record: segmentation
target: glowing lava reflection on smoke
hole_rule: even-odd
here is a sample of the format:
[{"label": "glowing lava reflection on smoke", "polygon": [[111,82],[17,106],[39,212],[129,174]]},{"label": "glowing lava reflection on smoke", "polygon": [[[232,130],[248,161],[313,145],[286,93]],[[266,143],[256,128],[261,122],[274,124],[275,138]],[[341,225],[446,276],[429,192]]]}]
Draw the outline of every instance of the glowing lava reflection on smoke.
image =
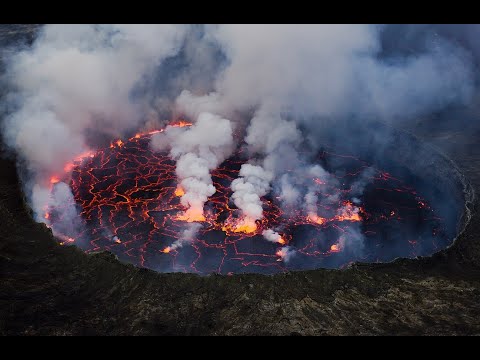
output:
[{"label": "glowing lava reflection on smoke", "polygon": [[[344,168],[343,172],[332,172],[339,180],[340,188],[334,188],[318,179],[311,179],[318,184],[318,198],[337,192],[343,196],[332,206],[319,205],[317,214],[295,209],[281,210],[278,199],[272,193],[263,198],[264,219],[255,221],[243,218],[230,200],[231,193],[230,184],[237,177],[241,165],[249,159],[239,150],[211,173],[217,192],[206,202],[204,214],[189,213],[179,202],[184,190],[178,185],[175,173],[175,162],[165,153],[154,153],[149,146],[151,136],[162,129],[145,134],[138,134],[128,140],[116,140],[108,147],[93,153],[83,154],[65,166],[66,176],[51,176],[52,189],[61,181],[70,182],[76,204],[67,204],[46,210],[45,219],[55,232],[61,243],[74,243],[87,252],[109,250],[122,260],[159,271],[178,271],[204,273],[218,272],[223,274],[249,272],[275,273],[280,271],[325,267],[341,267],[353,261],[387,261],[399,256],[409,257],[431,253],[447,241],[443,232],[441,219],[437,218],[425,199],[421,198],[412,187],[388,173],[375,170],[361,200],[361,205],[355,205],[349,198],[350,185],[368,164],[351,156],[344,156],[324,151],[319,154],[318,161],[328,165],[335,158],[336,168]],[[73,205],[78,208],[83,226],[77,234],[59,234],[55,225],[61,223],[64,207]],[[179,246],[175,246],[190,223],[199,224],[193,238]],[[274,228],[276,236],[273,241],[267,241],[262,232]],[[188,126],[187,122],[177,126]]]}]

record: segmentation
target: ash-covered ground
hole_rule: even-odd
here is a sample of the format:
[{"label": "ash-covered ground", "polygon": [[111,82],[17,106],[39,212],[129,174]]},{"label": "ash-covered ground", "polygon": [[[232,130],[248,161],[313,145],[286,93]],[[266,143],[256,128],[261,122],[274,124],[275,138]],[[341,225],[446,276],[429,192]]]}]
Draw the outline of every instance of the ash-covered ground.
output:
[{"label": "ash-covered ground", "polygon": [[[59,246],[45,225],[34,222],[23,196],[16,171],[15,158],[2,156],[0,165],[0,334],[5,335],[296,335],[367,335],[480,334],[480,216],[477,212],[478,202],[473,203],[473,215],[465,230],[451,247],[428,258],[405,260],[400,259],[388,264],[357,264],[344,270],[314,270],[268,276],[251,274],[228,276],[199,276],[191,274],[161,274],[121,263],[108,253],[84,254],[79,248]],[[417,136],[421,142],[430,143],[452,159],[478,194],[480,187],[480,132],[472,125],[450,127],[448,120],[433,116],[402,124],[403,129]],[[17,32],[4,30],[0,37],[14,36]],[[477,113],[461,114],[457,117],[477,118]],[[32,31],[28,27],[19,31]]]}]

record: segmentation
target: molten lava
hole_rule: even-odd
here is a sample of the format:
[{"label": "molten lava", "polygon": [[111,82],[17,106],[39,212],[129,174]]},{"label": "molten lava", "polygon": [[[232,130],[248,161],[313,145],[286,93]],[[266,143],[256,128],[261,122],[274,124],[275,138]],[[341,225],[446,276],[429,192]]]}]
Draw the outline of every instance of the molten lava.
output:
[{"label": "molten lava", "polygon": [[340,246],[337,244],[332,244],[330,248],[330,251],[333,252],[337,252],[341,251]]},{"label": "molten lava", "polygon": [[254,220],[246,217],[239,219],[228,219],[222,227],[222,230],[228,233],[235,233],[254,234],[257,230],[257,225]]},{"label": "molten lava", "polygon": [[191,223],[192,222],[201,222],[206,221],[206,219],[203,213],[203,209],[197,209],[193,207],[191,207],[184,212],[173,217],[175,218],[172,219],[179,221],[183,221]]},{"label": "molten lava", "polygon": [[178,121],[171,124],[170,125],[170,126],[177,127],[185,127],[192,126],[192,123],[190,122],[185,121],[181,120]]},{"label": "molten lava", "polygon": [[319,217],[319,216],[313,213],[309,213],[307,216],[307,220],[312,223],[314,223],[320,225],[324,224],[324,223],[328,220],[322,217]]},{"label": "molten lava", "polygon": [[176,195],[174,196],[180,197],[184,195],[185,193],[185,192],[182,187],[178,186],[177,186],[174,193]]},{"label": "molten lava", "polygon": [[344,202],[344,206],[341,210],[341,214],[338,215],[334,218],[338,221],[361,221],[361,218],[359,214],[359,209],[354,207],[352,203],[348,201]]},{"label": "molten lava", "polygon": [[[241,165],[249,160],[240,149],[211,173],[216,192],[205,204],[204,209],[186,208],[180,201],[185,191],[178,183],[175,173],[175,162],[165,153],[154,153],[149,146],[151,136],[164,130],[154,130],[147,133],[139,133],[126,140],[114,140],[108,148],[82,154],[64,166],[65,175],[52,175],[50,181],[52,189],[61,181],[70,183],[76,204],[62,204],[55,208],[45,208],[44,219],[54,231],[61,244],[74,243],[88,252],[103,250],[111,251],[122,260],[160,271],[177,271],[203,273],[217,272],[226,274],[248,272],[276,273],[289,270],[325,267],[339,267],[356,260],[379,261],[392,259],[383,246],[389,242],[401,243],[409,251],[405,256],[415,256],[419,250],[430,251],[443,241],[441,220],[436,217],[425,199],[421,198],[413,188],[388,173],[376,170],[361,204],[350,196],[350,187],[359,173],[370,165],[354,157],[325,152],[319,154],[318,161],[327,164],[333,158],[337,167],[346,168],[336,185],[314,178],[310,179],[312,186],[317,186],[318,208],[316,213],[307,213],[301,209],[282,210],[273,193],[263,197],[263,219],[255,220],[244,216],[232,203],[230,184],[238,175]],[[80,229],[64,230],[62,213],[67,206],[76,206],[84,226]],[[340,200],[334,203],[321,202],[336,193]],[[278,237],[268,240],[261,234],[268,230]],[[184,127],[192,124],[179,120],[170,126]],[[359,238],[363,244],[363,250],[358,245]]]}]

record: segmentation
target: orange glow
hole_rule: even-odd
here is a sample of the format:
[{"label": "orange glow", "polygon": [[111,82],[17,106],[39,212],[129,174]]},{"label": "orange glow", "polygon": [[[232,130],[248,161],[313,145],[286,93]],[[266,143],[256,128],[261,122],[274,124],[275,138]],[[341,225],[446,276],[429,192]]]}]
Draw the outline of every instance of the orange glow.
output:
[{"label": "orange glow", "polygon": [[[162,130],[154,130],[150,131],[146,134],[151,135],[158,133],[163,132],[163,128]],[[141,135],[143,135],[142,133]]]},{"label": "orange glow", "polygon": [[[72,161],[65,164],[63,169],[65,173],[70,173],[74,168],[76,164],[75,163],[83,160],[88,157],[92,158],[95,156],[95,152],[89,150],[82,153],[75,157]],[[58,179],[55,175],[50,179]],[[51,181],[52,184],[58,182],[59,182],[59,180],[54,182]],[[109,147],[113,147],[113,143],[112,145]]]},{"label": "orange glow", "polygon": [[170,126],[175,127],[183,127],[192,126],[193,124],[189,122],[182,120],[179,121],[171,124],[170,125]]},{"label": "orange glow", "polygon": [[325,223],[328,220],[324,218],[317,215],[313,213],[309,213],[307,217],[307,220],[313,223],[321,225]]},{"label": "orange glow", "polygon": [[[151,135],[159,133],[164,132],[164,129],[158,129],[156,130],[151,130],[149,131],[136,133],[134,137],[129,140],[138,139],[139,139],[143,136],[147,135]],[[192,126],[193,124],[189,122],[182,120],[175,122],[174,122],[168,125],[170,126],[175,127],[183,127]],[[116,142],[111,144],[109,148],[114,148],[116,143],[119,147],[120,147],[124,145],[122,141],[121,140],[117,140]]]},{"label": "orange glow", "polygon": [[277,242],[280,244],[284,245],[286,242],[282,237],[280,237]]},{"label": "orange glow", "polygon": [[114,241],[115,243],[120,244],[121,242],[122,241],[118,238],[117,237]]},{"label": "orange glow", "polygon": [[122,140],[120,139],[119,139],[115,141],[110,144],[110,148],[115,148],[115,146],[122,147],[124,144]]},{"label": "orange glow", "polygon": [[178,186],[177,187],[174,192],[175,196],[180,197],[184,195],[185,193],[185,192],[182,187]]},{"label": "orange glow", "polygon": [[56,176],[52,176],[50,179],[50,183],[52,184],[56,184],[56,183],[60,182],[60,179]]},{"label": "orange glow", "polygon": [[203,214],[203,210],[201,209],[190,208],[182,214],[176,216],[175,219],[176,220],[190,222],[201,222],[206,221],[206,220]]},{"label": "orange glow", "polygon": [[62,241],[58,244],[63,246],[67,243],[73,243],[75,240],[73,238],[63,235],[56,235],[56,237],[60,238]]},{"label": "orange glow", "polygon": [[276,256],[280,257],[276,260],[279,261],[283,261],[287,255],[288,251],[287,249],[283,248],[281,249],[280,249],[276,252]]},{"label": "orange glow", "polygon": [[73,171],[74,165],[73,163],[67,163],[64,167],[64,171],[67,173],[71,171],[72,169]]},{"label": "orange glow", "polygon": [[49,219],[50,217],[50,215],[47,211],[44,216],[45,219]]},{"label": "orange glow", "polygon": [[339,215],[336,216],[336,220],[341,221],[361,221],[361,218],[359,214],[357,213],[350,213],[346,212],[346,213]]},{"label": "orange glow", "polygon": [[75,158],[74,161],[79,161],[83,160],[83,159],[88,157],[93,158],[95,156],[95,152],[93,151],[87,151],[83,153],[82,153]]},{"label": "orange glow", "polygon": [[330,251],[333,252],[339,252],[341,250],[338,244],[333,244],[332,246],[331,244]]},{"label": "orange glow", "polygon": [[336,216],[335,217],[336,220],[341,221],[361,221],[361,218],[358,212],[360,210],[359,209],[353,206],[351,202],[347,201],[346,203],[345,201],[345,206],[342,210],[342,213]]},{"label": "orange glow", "polygon": [[239,233],[244,233],[248,234],[251,233],[255,233],[257,229],[257,225],[253,219],[246,217],[242,219],[237,221],[233,221],[229,223],[225,223],[222,227],[222,230],[228,233],[228,232]]},{"label": "orange glow", "polygon": [[163,250],[161,251],[166,254],[170,253],[171,249],[170,247],[167,247]]}]

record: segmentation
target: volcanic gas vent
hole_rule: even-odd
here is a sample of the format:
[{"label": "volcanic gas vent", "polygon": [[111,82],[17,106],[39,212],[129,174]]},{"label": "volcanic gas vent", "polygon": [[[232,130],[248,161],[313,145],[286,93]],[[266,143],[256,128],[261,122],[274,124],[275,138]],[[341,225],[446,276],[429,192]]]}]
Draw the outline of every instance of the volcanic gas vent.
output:
[{"label": "volcanic gas vent", "polygon": [[[109,147],[79,158],[67,166],[66,171],[72,170],[72,177],[52,177],[52,192],[64,182],[69,182],[73,192],[75,205],[67,202],[51,205],[45,212],[46,221],[63,244],[72,243],[89,252],[103,250],[111,251],[124,261],[159,271],[207,273],[215,272],[225,274],[254,272],[269,273],[324,267],[337,268],[354,261],[378,262],[389,261],[397,257],[412,257],[431,254],[447,245],[453,234],[414,185],[424,187],[419,180],[409,177],[405,180],[389,172],[382,171],[354,156],[336,153],[331,150],[320,151],[316,159],[319,168],[326,169],[332,180],[327,181],[315,167],[303,181],[309,185],[303,206],[290,208],[281,205],[281,198],[273,187],[261,199],[263,217],[254,221],[245,217],[232,200],[232,182],[239,178],[240,168],[250,160],[242,150],[238,150],[210,173],[216,191],[205,203],[203,213],[191,214],[181,200],[185,193],[176,176],[174,161],[167,152],[153,152],[150,146],[151,137],[160,130],[113,142]],[[77,207],[82,223],[65,228],[63,219],[67,208]]]}]

